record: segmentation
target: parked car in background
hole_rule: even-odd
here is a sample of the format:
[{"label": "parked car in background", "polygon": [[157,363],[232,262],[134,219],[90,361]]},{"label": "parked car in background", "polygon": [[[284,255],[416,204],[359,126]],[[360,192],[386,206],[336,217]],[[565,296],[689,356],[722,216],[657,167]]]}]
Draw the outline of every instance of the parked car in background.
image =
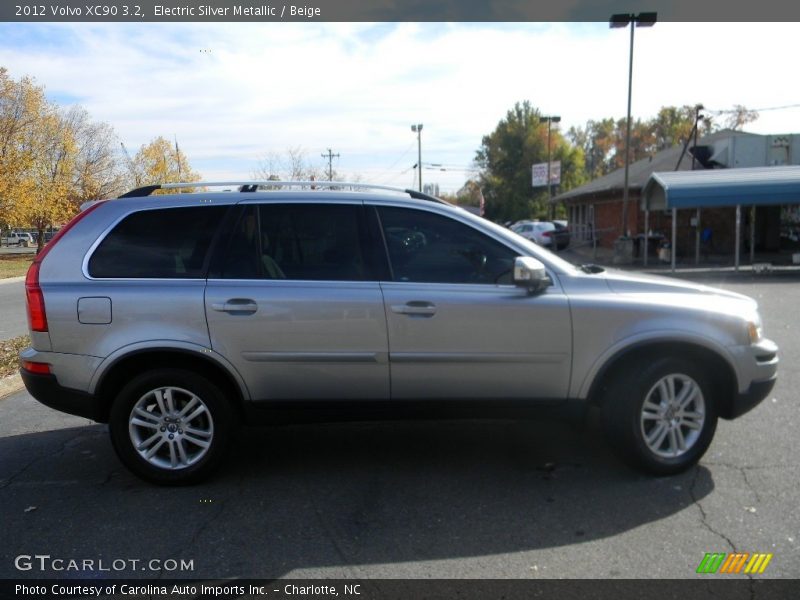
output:
[{"label": "parked car in background", "polygon": [[511,229],[523,237],[534,242],[543,247],[552,247],[554,233],[556,232],[556,227],[554,223],[547,221],[529,221],[527,222],[520,222],[514,225]]},{"label": "parked car in background", "polygon": [[18,246],[27,247],[32,246],[36,243],[33,237],[30,233],[22,232],[9,232],[3,236],[2,241],[3,245],[12,246]]},{"label": "parked car in background", "polygon": [[570,245],[571,237],[570,231],[567,224],[567,221],[555,220],[553,222],[555,229],[554,235],[557,243],[557,249],[561,250],[566,248]]}]

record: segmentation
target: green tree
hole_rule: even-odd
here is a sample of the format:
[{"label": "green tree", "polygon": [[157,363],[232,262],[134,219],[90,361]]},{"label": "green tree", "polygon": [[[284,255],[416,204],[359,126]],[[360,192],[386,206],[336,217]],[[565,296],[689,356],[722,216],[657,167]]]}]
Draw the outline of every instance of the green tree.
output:
[{"label": "green tree", "polygon": [[685,106],[679,108],[674,106],[662,107],[652,123],[656,151],[667,149],[675,145],[683,145],[691,134],[693,130],[696,113],[694,106]]},{"label": "green tree", "polygon": [[[567,134],[572,143],[583,150],[585,156],[586,174],[591,179],[605,175],[625,166],[626,119],[605,118],[601,120],[589,120],[584,127],[572,127]],[[634,162],[668,148],[684,144],[692,133],[696,114],[696,107],[688,105],[680,107],[670,106],[662,107],[654,118],[646,120],[632,118],[631,131],[630,160]],[[718,129],[709,118],[703,118],[700,123],[699,135],[703,136]]]},{"label": "green tree", "polygon": [[[480,171],[478,183],[485,197],[487,218],[501,222],[548,214],[548,196],[546,187],[534,189],[531,183],[531,165],[548,161],[548,124],[540,122],[541,113],[527,101],[515,104],[498,124],[494,131],[484,137],[474,160]],[[582,149],[570,145],[563,137],[554,123],[550,134],[551,156],[552,161],[561,161],[562,182],[559,190],[565,190],[581,184],[585,179]]]},{"label": "green tree", "polygon": [[589,120],[584,128],[578,127],[571,127],[568,133],[568,137],[574,145],[581,149],[585,158],[585,171],[589,178],[592,179],[606,174],[613,170],[614,158],[614,153],[616,146],[616,124],[613,118],[609,118],[598,121]]}]

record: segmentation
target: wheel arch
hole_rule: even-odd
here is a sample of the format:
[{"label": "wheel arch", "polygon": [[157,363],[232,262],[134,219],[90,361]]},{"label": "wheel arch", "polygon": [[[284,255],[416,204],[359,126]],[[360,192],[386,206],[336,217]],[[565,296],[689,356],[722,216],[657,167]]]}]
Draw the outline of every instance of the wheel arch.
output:
[{"label": "wheel arch", "polygon": [[588,389],[587,398],[592,404],[601,405],[604,392],[613,380],[639,363],[667,356],[685,359],[704,365],[713,390],[719,416],[723,418],[731,418],[733,411],[733,402],[737,389],[737,376],[734,367],[722,354],[710,348],[706,345],[689,341],[672,340],[668,341],[645,341],[633,344],[619,350],[601,364]]},{"label": "wheel arch", "polygon": [[99,367],[93,382],[94,395],[101,399],[100,414],[104,422],[108,420],[113,399],[126,383],[138,374],[154,369],[167,367],[187,369],[208,378],[221,389],[239,415],[243,415],[244,403],[249,397],[249,393],[241,377],[228,365],[215,354],[207,349],[198,350],[193,348],[164,346],[159,347],[133,348],[112,357]]}]

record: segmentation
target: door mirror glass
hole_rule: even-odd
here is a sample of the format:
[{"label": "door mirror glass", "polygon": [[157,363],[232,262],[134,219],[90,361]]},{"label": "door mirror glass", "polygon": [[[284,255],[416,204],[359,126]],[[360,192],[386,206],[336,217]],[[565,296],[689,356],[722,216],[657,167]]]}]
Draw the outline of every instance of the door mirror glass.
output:
[{"label": "door mirror glass", "polygon": [[514,263],[513,278],[514,284],[518,286],[527,288],[530,293],[539,293],[552,284],[550,279],[547,274],[544,264],[532,257],[521,256],[516,258]]}]

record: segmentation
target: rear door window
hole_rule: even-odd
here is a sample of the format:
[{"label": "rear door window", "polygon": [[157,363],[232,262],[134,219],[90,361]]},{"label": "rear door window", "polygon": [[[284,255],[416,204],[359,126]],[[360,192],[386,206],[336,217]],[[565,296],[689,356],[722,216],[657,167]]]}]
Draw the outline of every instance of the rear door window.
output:
[{"label": "rear door window", "polygon": [[273,203],[247,206],[233,229],[221,271],[222,279],[279,279],[317,281],[352,281],[375,280],[383,255],[370,249],[376,245],[369,234],[364,208],[359,204]]},{"label": "rear door window", "polygon": [[95,278],[170,278],[187,279],[204,277],[207,255],[218,226],[229,207],[223,206],[202,206],[171,208],[139,211],[129,215],[117,224],[98,246],[88,262],[88,274]]}]

